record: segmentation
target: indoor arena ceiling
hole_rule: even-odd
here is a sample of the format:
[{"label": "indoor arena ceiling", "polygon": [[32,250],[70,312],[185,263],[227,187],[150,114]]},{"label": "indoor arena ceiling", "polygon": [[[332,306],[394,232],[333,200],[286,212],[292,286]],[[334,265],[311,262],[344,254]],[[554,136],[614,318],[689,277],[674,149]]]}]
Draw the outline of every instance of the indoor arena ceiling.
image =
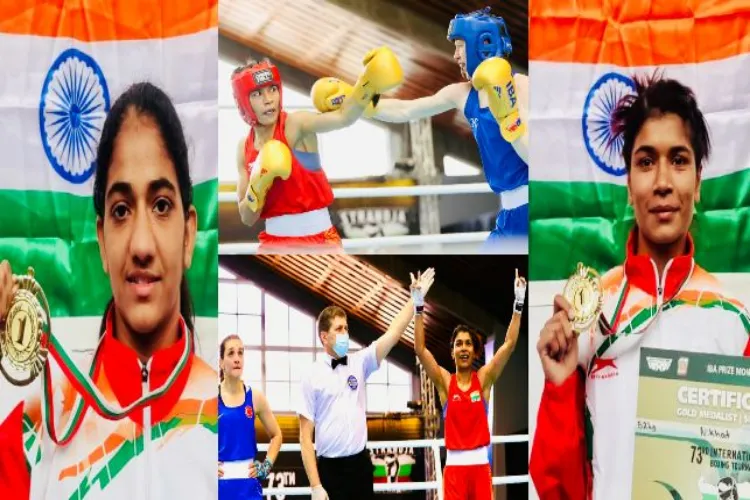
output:
[{"label": "indoor arena ceiling", "polygon": [[[282,295],[296,306],[314,315],[326,305],[335,304],[344,308],[350,316],[350,329],[355,333],[360,331],[360,343],[369,343],[385,331],[408,299],[408,273],[430,265],[436,267],[436,282],[427,299],[425,323],[427,331],[427,345],[440,364],[449,368],[452,364],[449,346],[450,334],[456,325],[464,323],[477,328],[485,334],[502,322],[502,337],[512,311],[513,295],[513,268],[519,266],[521,274],[526,272],[526,257],[502,256],[502,269],[497,256],[429,256],[271,255],[262,255],[255,257],[221,257],[221,265],[276,294]],[[406,366],[413,366],[413,327],[411,325],[402,339],[400,349],[393,354]]]},{"label": "indoor arena ceiling", "polygon": [[[494,13],[505,18],[512,38],[514,50],[511,58],[518,67],[526,70],[528,53],[527,32],[528,17],[527,0],[512,0],[500,2],[485,2],[477,0],[383,0],[378,2],[359,0],[220,0],[219,30],[222,35],[314,76],[336,76],[353,82],[361,70],[363,56],[369,49],[386,44],[395,51],[404,69],[405,81],[395,92],[394,97],[410,99],[431,95],[446,85],[460,81],[460,73],[453,59],[453,45],[446,40],[447,25],[456,13],[468,12],[490,5]],[[435,118],[436,124],[446,126],[463,135],[471,135],[464,117],[454,112]]]}]

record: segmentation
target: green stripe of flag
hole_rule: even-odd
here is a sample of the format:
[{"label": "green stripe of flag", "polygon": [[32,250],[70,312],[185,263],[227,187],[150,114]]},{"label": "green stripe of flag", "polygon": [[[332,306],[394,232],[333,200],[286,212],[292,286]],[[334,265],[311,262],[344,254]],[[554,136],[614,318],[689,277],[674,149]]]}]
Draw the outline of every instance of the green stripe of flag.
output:
[{"label": "green stripe of flag", "polygon": [[[623,186],[600,183],[566,183],[537,181],[530,184],[530,247],[531,263],[530,276],[532,280],[553,280],[566,279],[574,272],[577,262],[582,262],[603,272],[623,262],[625,255],[625,242],[634,222],[632,209],[627,205],[627,189]],[[696,262],[711,272],[750,272],[750,246],[739,243],[750,240],[750,169],[729,175],[704,181],[701,188],[701,200],[691,229],[696,245]]]},{"label": "green stripe of flag", "polygon": [[[45,191],[16,191],[0,190],[0,258],[9,260],[16,274],[22,273],[30,266],[34,267],[36,277],[45,291],[53,317],[100,316],[111,296],[110,281],[103,271],[96,236],[96,219],[92,198]],[[194,204],[198,213],[198,233],[192,265],[188,275],[196,316],[217,317],[218,241],[218,180],[214,179],[194,186]]]}]

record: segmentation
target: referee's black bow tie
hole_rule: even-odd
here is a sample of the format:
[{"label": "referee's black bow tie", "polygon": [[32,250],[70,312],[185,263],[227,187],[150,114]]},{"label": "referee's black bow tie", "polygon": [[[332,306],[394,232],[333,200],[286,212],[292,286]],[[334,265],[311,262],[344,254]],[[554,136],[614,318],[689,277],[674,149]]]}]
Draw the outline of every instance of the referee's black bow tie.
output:
[{"label": "referee's black bow tie", "polygon": [[348,361],[347,356],[345,356],[339,359],[332,359],[332,369],[334,369],[339,365],[347,365]]}]

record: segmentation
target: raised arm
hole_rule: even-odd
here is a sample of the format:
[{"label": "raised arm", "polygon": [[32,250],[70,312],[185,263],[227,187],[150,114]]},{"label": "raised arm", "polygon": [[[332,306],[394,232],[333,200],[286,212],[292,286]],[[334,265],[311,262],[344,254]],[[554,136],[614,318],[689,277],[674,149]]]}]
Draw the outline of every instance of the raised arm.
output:
[{"label": "raised arm", "polygon": [[[376,342],[376,353],[378,366],[382,361],[398,343],[401,337],[406,330],[414,314],[415,304],[414,300],[410,299],[403,307],[386,332]],[[419,282],[423,296],[428,291],[434,281],[434,269],[430,268],[422,275],[420,275]]]},{"label": "raised arm", "polygon": [[526,287],[526,282],[524,278],[518,276],[518,271],[516,268],[514,310],[510,324],[506,332],[505,340],[503,344],[496,352],[490,361],[479,369],[478,375],[483,391],[488,390],[495,382],[502,372],[516,346],[520,328],[520,323],[525,299]]},{"label": "raised arm", "polygon": [[323,133],[347,127],[353,124],[363,113],[376,94],[383,93],[398,86],[403,80],[403,71],[397,59],[391,50],[386,47],[380,47],[369,52],[362,61],[365,66],[362,74],[339,108],[337,104],[340,100],[338,79],[322,79],[312,88],[312,97],[316,109],[329,112],[318,113],[302,112],[296,113],[291,117],[300,134]]},{"label": "raised arm", "polygon": [[292,126],[296,126],[300,134],[310,134],[330,132],[348,127],[352,125],[360,118],[364,111],[367,102],[361,100],[351,99],[345,99],[343,105],[338,109],[334,111],[326,113],[316,113],[305,111],[296,112],[290,115],[288,123]]},{"label": "raised arm", "polygon": [[268,450],[266,454],[266,458],[262,465],[258,475],[259,479],[265,479],[272,466],[276,461],[283,440],[281,430],[275,417],[263,393],[254,389],[253,394],[253,405],[260,420],[270,437],[270,442]]},{"label": "raised arm", "polygon": [[428,376],[438,390],[441,405],[446,402],[450,377],[450,373],[439,365],[432,354],[425,346],[425,337],[423,319],[423,314],[420,312],[416,315],[414,332],[415,338],[414,346],[416,355],[423,366]]},{"label": "raised arm", "polygon": [[386,99],[380,99],[375,109],[374,119],[384,122],[395,123],[401,123],[433,116],[458,108],[465,100],[470,90],[470,84],[467,82],[448,85],[433,95],[412,100]]}]

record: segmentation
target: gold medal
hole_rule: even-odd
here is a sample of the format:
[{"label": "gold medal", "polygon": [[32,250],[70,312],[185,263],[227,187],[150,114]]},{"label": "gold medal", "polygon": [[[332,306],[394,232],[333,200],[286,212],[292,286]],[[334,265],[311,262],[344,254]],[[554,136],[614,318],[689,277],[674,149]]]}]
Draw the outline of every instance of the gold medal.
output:
[{"label": "gold medal", "polygon": [[594,269],[585,266],[581,263],[578,263],[576,273],[569,278],[563,290],[563,296],[572,306],[574,313],[574,317],[572,321],[572,326],[577,335],[588,329],[599,316],[601,311],[602,301],[602,288],[599,276]]},{"label": "gold medal", "polygon": [[13,297],[5,321],[4,327],[0,332],[0,373],[13,385],[24,386],[32,383],[43,370],[49,351],[42,344],[43,333],[49,331],[50,321],[49,307],[44,293],[41,287],[34,277],[34,270],[30,267],[27,275],[14,276],[18,288]]}]

